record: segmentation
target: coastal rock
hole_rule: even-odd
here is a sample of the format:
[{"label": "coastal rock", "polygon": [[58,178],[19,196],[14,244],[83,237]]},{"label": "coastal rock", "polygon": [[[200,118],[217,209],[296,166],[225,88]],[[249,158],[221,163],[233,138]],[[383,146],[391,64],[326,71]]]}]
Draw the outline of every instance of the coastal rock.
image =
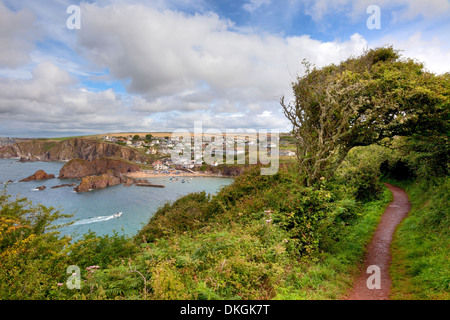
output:
[{"label": "coastal rock", "polygon": [[83,178],[80,184],[75,188],[73,189],[77,192],[87,192],[91,190],[103,189],[104,188],[122,183],[122,179],[111,174],[103,174],[99,176],[88,176]]},{"label": "coastal rock", "polygon": [[46,172],[42,170],[37,170],[36,173],[24,179],[20,180],[20,182],[24,182],[38,180],[44,180],[51,179],[55,178],[55,175],[51,174],[47,174]]},{"label": "coastal rock", "polygon": [[135,180],[131,178],[127,177],[124,183],[124,186],[130,186],[134,184],[135,182]]},{"label": "coastal rock", "polygon": [[67,184],[57,185],[50,188],[56,189],[55,188],[67,187],[71,187],[76,186],[76,183],[71,183],[73,184]]},{"label": "coastal rock", "polygon": [[89,176],[96,176],[106,174],[111,171],[112,171],[114,175],[118,176],[122,174],[134,172],[141,170],[139,166],[122,160],[116,159],[105,158],[102,158],[90,161],[79,159],[74,159],[65,164],[61,169],[59,175],[59,179],[72,179],[83,178]]},{"label": "coastal rock", "polygon": [[124,176],[124,174],[142,170],[138,165],[119,159],[103,158],[94,160],[90,161],[81,159],[74,159],[65,164],[61,169],[59,175],[59,179],[81,179],[81,182],[74,190],[78,192],[86,192],[92,190],[102,189],[111,186],[117,185],[123,183],[128,186],[134,184],[134,179],[129,178]]}]

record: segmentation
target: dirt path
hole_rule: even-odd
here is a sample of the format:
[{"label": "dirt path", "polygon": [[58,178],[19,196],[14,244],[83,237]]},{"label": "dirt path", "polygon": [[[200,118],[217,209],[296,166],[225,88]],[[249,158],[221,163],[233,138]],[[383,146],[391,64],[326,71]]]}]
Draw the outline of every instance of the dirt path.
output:
[{"label": "dirt path", "polygon": [[[368,246],[363,268],[360,275],[356,281],[353,288],[345,299],[348,300],[385,300],[389,299],[391,285],[391,281],[389,273],[389,268],[391,260],[390,247],[391,241],[397,225],[406,217],[411,207],[408,197],[405,191],[393,185],[386,184],[393,194],[393,200],[386,209],[376,230],[369,246]],[[377,282],[376,283],[377,272],[379,275],[379,290],[376,286]],[[372,267],[368,270],[369,266],[378,266]],[[368,289],[369,285],[373,289]],[[378,268],[379,271],[373,271]]]}]

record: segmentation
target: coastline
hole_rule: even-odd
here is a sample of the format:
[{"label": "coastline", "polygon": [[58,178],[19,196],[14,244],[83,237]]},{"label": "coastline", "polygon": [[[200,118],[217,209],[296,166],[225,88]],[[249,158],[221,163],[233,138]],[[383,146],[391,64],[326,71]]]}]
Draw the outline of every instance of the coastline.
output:
[{"label": "coastline", "polygon": [[204,173],[196,172],[198,173],[193,173],[182,171],[172,172],[150,171],[138,171],[136,172],[128,173],[124,176],[136,179],[142,178],[163,177],[217,177],[230,178],[234,178],[234,176],[229,176],[218,174],[208,173]]}]

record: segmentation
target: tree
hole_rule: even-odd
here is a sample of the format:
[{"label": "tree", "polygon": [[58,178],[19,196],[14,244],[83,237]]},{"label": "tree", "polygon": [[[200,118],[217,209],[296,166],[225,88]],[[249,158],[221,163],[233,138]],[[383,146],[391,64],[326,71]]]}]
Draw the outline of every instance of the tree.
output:
[{"label": "tree", "polygon": [[138,135],[134,135],[132,139],[134,141],[136,141],[140,139],[140,136]]},{"label": "tree", "polygon": [[151,134],[147,134],[146,137],[147,140],[150,141],[152,140],[153,136]]},{"label": "tree", "polygon": [[297,144],[297,156],[303,184],[312,185],[322,177],[330,177],[351,149],[356,146],[366,146],[397,135],[409,136],[421,134],[431,134],[445,135],[448,130],[448,109],[449,101],[448,76],[440,77],[426,71],[423,65],[411,59],[402,59],[400,53],[391,47],[383,47],[365,51],[361,56],[349,59],[338,65],[331,65],[318,69],[305,61],[306,73],[292,84],[295,100],[287,104],[282,96],[280,103],[286,116],[292,124]]}]

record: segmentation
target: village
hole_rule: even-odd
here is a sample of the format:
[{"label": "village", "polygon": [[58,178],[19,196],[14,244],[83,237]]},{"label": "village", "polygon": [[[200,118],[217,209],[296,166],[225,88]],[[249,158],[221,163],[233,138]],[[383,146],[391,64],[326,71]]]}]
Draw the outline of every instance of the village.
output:
[{"label": "village", "polygon": [[[170,134],[163,136],[158,136],[150,134],[129,134],[125,136],[121,135],[108,135],[102,136],[102,141],[138,149],[148,155],[154,155],[155,161],[145,163],[153,166],[153,171],[149,170],[144,171],[155,175],[162,174],[180,174],[183,172],[188,172],[194,174],[199,171],[193,171],[207,165],[214,167],[219,165],[218,161],[205,162],[204,155],[223,155],[224,159],[223,163],[230,164],[230,158],[232,163],[244,164],[249,152],[264,149],[268,155],[287,157],[294,157],[295,153],[292,149],[291,142],[286,139],[274,139],[272,142],[270,137],[265,141],[261,141],[255,136],[249,136],[235,137],[232,139],[219,139],[213,136],[203,136],[199,142],[192,134],[190,141],[183,141],[182,137],[172,138]],[[171,156],[175,150],[183,152],[190,149],[191,153],[191,157],[186,157],[179,159],[175,164]]]}]

